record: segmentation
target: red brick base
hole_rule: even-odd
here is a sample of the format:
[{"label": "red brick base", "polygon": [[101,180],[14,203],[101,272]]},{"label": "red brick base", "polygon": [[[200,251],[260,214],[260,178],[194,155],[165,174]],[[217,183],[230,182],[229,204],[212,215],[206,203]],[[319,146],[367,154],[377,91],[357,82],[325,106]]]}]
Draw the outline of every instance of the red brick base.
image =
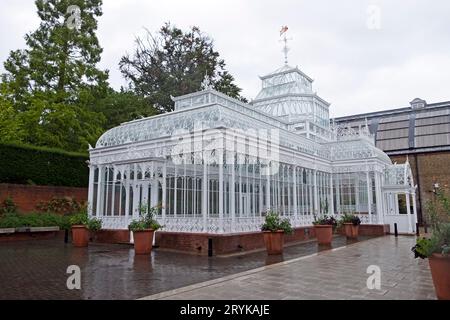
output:
[{"label": "red brick base", "polygon": [[[388,224],[383,225],[371,224],[361,224],[359,228],[359,235],[364,236],[382,236],[390,233],[390,225]],[[343,228],[342,228],[338,230],[338,234],[345,235],[345,232]]]},{"label": "red brick base", "polygon": [[[157,231],[155,243],[159,248],[195,253],[202,255],[208,255],[208,243],[210,238],[212,242],[212,255],[218,255],[229,254],[238,252],[242,252],[265,248],[262,232],[253,232],[229,234],[224,235],[212,234],[191,233],[171,232]],[[289,243],[307,240],[314,237],[314,229],[311,227],[302,227],[294,229],[294,234],[285,236],[285,243]]]},{"label": "red brick base", "polygon": [[130,243],[130,231],[128,230],[112,230],[105,229],[97,231],[94,235],[91,233],[90,237],[94,242],[105,243]]}]

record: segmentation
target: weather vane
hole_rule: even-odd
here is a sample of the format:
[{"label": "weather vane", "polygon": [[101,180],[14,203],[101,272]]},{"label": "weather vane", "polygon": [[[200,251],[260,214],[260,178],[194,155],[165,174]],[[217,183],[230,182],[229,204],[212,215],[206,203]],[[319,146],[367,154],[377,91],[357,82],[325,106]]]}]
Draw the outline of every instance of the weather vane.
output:
[{"label": "weather vane", "polygon": [[279,41],[283,41],[284,43],[284,47],[282,51],[284,52],[285,64],[288,64],[288,60],[287,55],[290,49],[287,45],[288,41],[293,39],[291,38],[287,38],[286,35],[287,30],[288,32],[288,27],[283,25],[280,31],[280,37],[284,35],[283,39]]}]

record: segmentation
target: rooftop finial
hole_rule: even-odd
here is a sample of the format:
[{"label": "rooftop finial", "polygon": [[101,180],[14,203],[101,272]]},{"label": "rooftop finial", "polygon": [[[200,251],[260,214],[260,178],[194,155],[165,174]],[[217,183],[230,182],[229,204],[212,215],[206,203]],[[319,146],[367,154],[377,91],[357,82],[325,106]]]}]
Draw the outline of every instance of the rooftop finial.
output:
[{"label": "rooftop finial", "polygon": [[292,40],[292,38],[287,38],[286,35],[287,30],[288,32],[288,27],[283,25],[280,31],[280,37],[284,35],[283,39],[281,41],[285,42],[284,43],[284,44],[283,53],[284,51],[285,64],[288,64],[288,59],[287,55],[290,49],[289,48],[287,45],[287,42],[290,40]]},{"label": "rooftop finial", "polygon": [[210,78],[207,73],[206,71],[205,74],[205,75],[203,80],[201,84],[201,89],[204,90],[212,89],[212,86]]}]

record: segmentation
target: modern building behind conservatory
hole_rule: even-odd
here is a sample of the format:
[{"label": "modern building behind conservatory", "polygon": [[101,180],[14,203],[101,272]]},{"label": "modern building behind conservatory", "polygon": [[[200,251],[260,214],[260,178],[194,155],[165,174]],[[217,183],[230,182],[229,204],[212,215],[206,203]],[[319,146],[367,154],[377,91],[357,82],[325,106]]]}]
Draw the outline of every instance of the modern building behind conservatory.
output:
[{"label": "modern building behind conservatory", "polygon": [[[329,104],[312,90],[313,80],[297,68],[286,65],[261,78],[263,87],[256,98],[248,104],[215,91],[205,79],[201,91],[174,98],[174,111],[125,123],[104,133],[90,153],[89,207],[91,215],[102,219],[105,229],[127,229],[129,222],[150,207],[159,206],[157,218],[165,227],[164,231],[193,233],[226,234],[261,230],[265,212],[273,210],[290,219],[294,227],[311,226],[315,216],[351,213],[359,215],[365,224],[398,224],[400,232],[414,232],[416,224],[415,188],[408,162],[394,165],[387,155],[375,146],[373,137],[364,123],[357,128],[338,127],[329,121]],[[399,214],[399,205],[406,203],[407,214]]]}]

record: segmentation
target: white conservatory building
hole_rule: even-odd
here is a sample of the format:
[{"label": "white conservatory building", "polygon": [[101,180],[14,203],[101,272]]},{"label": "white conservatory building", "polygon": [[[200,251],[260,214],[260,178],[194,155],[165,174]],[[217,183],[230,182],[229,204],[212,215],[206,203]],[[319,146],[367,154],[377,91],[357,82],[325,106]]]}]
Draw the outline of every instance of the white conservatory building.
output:
[{"label": "white conservatory building", "polygon": [[90,215],[101,218],[105,229],[127,229],[129,222],[138,217],[143,208],[159,206],[157,220],[166,227],[163,231],[218,234],[238,233],[260,230],[266,212],[271,209],[290,219],[294,227],[311,226],[315,216],[351,213],[359,215],[365,224],[389,224],[398,223],[399,232],[414,232],[417,220],[414,185],[409,164],[393,164],[387,155],[375,146],[366,123],[361,123],[358,129],[334,126],[329,117],[329,104],[312,90],[312,79],[297,68],[286,65],[262,77],[262,90],[250,104],[244,103],[214,90],[204,81],[201,91],[174,98],[175,111],[125,123],[104,133],[90,151],[89,206]]}]

